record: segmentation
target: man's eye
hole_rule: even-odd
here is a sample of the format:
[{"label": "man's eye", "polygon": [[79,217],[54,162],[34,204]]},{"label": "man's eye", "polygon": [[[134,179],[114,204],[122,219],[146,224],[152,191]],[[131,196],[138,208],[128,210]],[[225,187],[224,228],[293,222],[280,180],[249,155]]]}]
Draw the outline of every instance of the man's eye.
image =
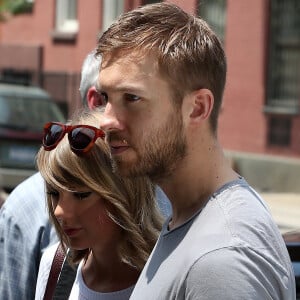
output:
[{"label": "man's eye", "polygon": [[101,106],[106,104],[108,100],[108,97],[106,93],[104,92],[99,92],[98,95],[98,101],[97,105],[98,104],[97,106]]},{"label": "man's eye", "polygon": [[95,97],[94,106],[96,107],[100,107],[107,104],[108,100],[108,95],[104,92],[100,92],[100,91],[96,93]]},{"label": "man's eye", "polygon": [[89,197],[91,194],[91,192],[74,192],[74,196],[79,199],[83,199]]},{"label": "man's eye", "polygon": [[131,102],[135,102],[141,100],[141,97],[138,96],[133,94],[125,94],[124,97],[125,100]]},{"label": "man's eye", "polygon": [[96,107],[102,106],[107,104],[108,99],[108,95],[104,92],[97,90],[98,91],[94,94],[93,101],[93,106]]}]

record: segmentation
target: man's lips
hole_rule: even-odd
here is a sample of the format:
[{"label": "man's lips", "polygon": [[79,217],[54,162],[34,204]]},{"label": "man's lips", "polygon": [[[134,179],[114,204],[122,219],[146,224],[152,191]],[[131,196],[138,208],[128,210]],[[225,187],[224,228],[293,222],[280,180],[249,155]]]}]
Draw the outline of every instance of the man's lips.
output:
[{"label": "man's lips", "polygon": [[109,141],[109,145],[111,150],[111,154],[114,155],[120,154],[121,153],[125,151],[129,148],[129,146],[126,140],[112,140],[114,141]]},{"label": "man's lips", "polygon": [[110,145],[111,153],[113,155],[121,154],[122,153],[128,149],[130,147],[127,145],[123,145],[125,144],[117,146],[113,145]]}]

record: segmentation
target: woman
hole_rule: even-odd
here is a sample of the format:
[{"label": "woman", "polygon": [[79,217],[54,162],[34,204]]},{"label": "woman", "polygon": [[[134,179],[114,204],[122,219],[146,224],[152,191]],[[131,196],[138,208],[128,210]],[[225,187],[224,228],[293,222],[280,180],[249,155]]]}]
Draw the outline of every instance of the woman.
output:
[{"label": "woman", "polygon": [[[140,273],[155,243],[160,230],[162,221],[154,200],[154,189],[149,180],[145,178],[125,179],[113,172],[108,147],[103,141],[104,133],[97,126],[101,112],[82,112],[71,124],[49,123],[45,125],[43,143],[37,157],[37,166],[46,182],[47,202],[50,218],[54,224],[61,243],[66,251],[69,247],[71,265],[78,265],[76,277],[69,296],[70,299],[128,299]],[[48,249],[42,257],[36,288],[36,299],[43,299],[52,261],[57,245]]]}]

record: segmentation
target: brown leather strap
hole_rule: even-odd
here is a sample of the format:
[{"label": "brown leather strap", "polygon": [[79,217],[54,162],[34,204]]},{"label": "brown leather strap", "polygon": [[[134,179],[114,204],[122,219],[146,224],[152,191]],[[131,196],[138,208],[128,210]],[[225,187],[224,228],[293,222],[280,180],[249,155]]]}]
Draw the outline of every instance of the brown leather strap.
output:
[{"label": "brown leather strap", "polygon": [[57,282],[62,266],[64,260],[65,254],[62,246],[60,242],[59,244],[54,257],[53,260],[49,275],[47,284],[44,296],[44,300],[52,300],[54,292]]},{"label": "brown leather strap", "polygon": [[53,297],[53,300],[64,300],[69,299],[70,294],[76,277],[77,272],[78,264],[72,266],[68,263],[68,259],[65,259],[58,279],[55,289]]}]

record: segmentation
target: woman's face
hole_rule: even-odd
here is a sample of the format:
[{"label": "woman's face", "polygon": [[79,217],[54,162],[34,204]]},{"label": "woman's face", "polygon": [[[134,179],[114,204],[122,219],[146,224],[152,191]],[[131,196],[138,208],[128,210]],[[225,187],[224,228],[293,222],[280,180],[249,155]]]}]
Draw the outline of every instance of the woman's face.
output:
[{"label": "woman's face", "polygon": [[120,239],[121,229],[108,215],[107,206],[105,202],[100,195],[88,190],[78,189],[78,191],[71,192],[59,189],[55,189],[47,185],[47,193],[51,198],[53,210],[54,214],[62,229],[68,238],[70,247],[77,250],[81,250],[91,248],[95,251],[111,251],[116,250],[116,245]]}]

